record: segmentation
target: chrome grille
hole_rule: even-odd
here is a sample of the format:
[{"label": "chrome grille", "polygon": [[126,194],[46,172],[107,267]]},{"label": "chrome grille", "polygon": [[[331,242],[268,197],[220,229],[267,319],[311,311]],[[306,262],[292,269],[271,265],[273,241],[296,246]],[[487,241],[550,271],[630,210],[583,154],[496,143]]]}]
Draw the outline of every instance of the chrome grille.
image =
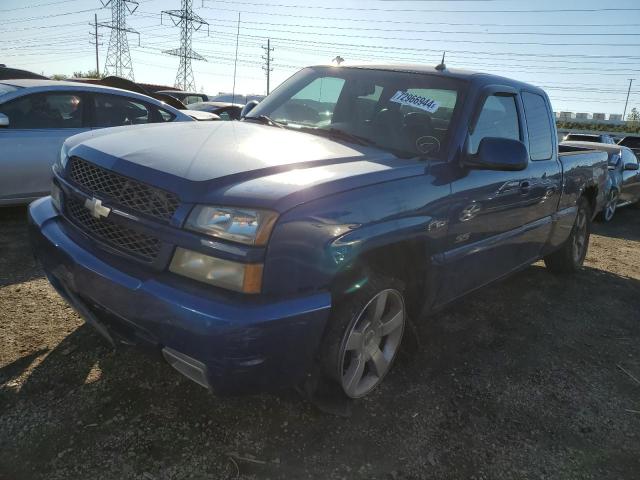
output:
[{"label": "chrome grille", "polygon": [[90,236],[95,238],[126,254],[136,257],[148,262],[151,262],[157,258],[161,245],[160,240],[155,237],[139,232],[113,222],[108,218],[98,219],[92,216],[88,209],[84,207],[81,203],[71,197],[67,197],[65,204],[66,213],[71,222]]},{"label": "chrome grille", "polygon": [[137,213],[145,214],[167,222],[171,219],[179,205],[179,199],[175,194],[137,181],[115,173],[92,164],[78,157],[70,157],[69,162],[69,179],[82,188],[92,194],[98,194],[109,198],[121,205],[129,208]]}]

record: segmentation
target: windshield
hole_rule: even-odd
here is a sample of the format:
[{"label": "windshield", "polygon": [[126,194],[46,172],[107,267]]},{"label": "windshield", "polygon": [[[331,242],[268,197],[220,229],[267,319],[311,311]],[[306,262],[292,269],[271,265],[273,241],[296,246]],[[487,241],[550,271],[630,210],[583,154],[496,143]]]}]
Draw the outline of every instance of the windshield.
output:
[{"label": "windshield", "polygon": [[13,91],[17,90],[17,87],[11,85],[3,84],[0,83],[0,97],[4,95]]},{"label": "windshield", "polygon": [[349,136],[390,151],[396,152],[402,156],[442,156],[452,124],[452,119],[457,106],[462,103],[462,93],[466,83],[459,80],[432,75],[360,68],[330,67],[314,67],[304,69],[290,78],[250,112],[250,117],[256,118],[264,116],[288,128],[320,134],[335,134],[338,139],[349,141]]}]

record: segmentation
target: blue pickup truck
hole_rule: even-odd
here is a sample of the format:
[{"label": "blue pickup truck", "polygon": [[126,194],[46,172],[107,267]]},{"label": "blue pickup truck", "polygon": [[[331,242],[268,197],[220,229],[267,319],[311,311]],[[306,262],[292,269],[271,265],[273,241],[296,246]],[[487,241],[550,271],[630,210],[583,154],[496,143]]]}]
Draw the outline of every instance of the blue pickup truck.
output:
[{"label": "blue pickup truck", "polygon": [[382,381],[396,356],[409,318],[417,319],[487,284],[543,259],[552,272],[573,272],[581,266],[587,252],[591,220],[602,207],[607,174],[607,153],[569,147],[559,153],[553,115],[547,94],[537,87],[492,75],[421,66],[308,67],[295,74],[257,106],[245,108],[243,121],[134,126],[84,133],[67,140],[56,163],[51,195],[33,203],[29,210],[31,241],[52,285],[91,324],[112,343],[150,346],[182,374],[217,393],[253,392],[298,385],[320,377],[351,399],[365,396]]}]

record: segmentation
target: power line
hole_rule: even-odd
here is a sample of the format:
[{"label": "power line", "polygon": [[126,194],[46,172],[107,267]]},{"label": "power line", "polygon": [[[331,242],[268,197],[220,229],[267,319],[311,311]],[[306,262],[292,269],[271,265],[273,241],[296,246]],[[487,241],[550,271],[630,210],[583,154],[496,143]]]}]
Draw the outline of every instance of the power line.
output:
[{"label": "power line", "polygon": [[462,10],[440,9],[435,9],[430,7],[427,9],[389,9],[370,7],[363,8],[359,7],[334,7],[303,4],[305,5],[280,4],[255,2],[241,2],[229,0],[209,0],[215,3],[231,4],[239,6],[249,5],[252,6],[265,6],[271,8],[294,8],[313,9],[343,11],[352,11],[369,12],[374,11],[378,12],[419,13],[559,13],[583,13],[612,11],[640,11],[640,8],[619,8],[567,9],[550,9],[498,10],[494,9],[472,10],[468,9]]},{"label": "power line", "polygon": [[[438,39],[437,41],[449,43],[477,44],[512,45],[527,45],[550,46],[592,46],[627,47],[640,47],[640,43],[611,43],[575,42],[571,43],[565,42],[506,41],[488,40],[454,39]],[[364,35],[356,35],[333,32],[329,33],[323,32],[314,32],[310,31],[302,32],[292,30],[274,29],[257,28],[254,30],[282,33],[337,37],[378,40],[404,41],[419,42],[432,42],[435,40],[419,37],[410,38],[404,37],[395,37]],[[432,31],[431,33],[437,34],[448,33],[442,31]],[[225,25],[215,24],[224,28],[229,28],[229,26]]]},{"label": "power line", "polygon": [[[393,24],[434,25],[463,26],[483,26],[506,27],[547,27],[551,28],[556,27],[604,27],[611,28],[611,24],[562,24],[550,23],[538,24],[488,23],[443,22],[430,22],[406,20],[379,19],[338,17],[330,17],[315,15],[313,16],[309,15],[291,14],[278,12],[241,10],[242,13],[267,16],[310,19],[315,21],[322,20],[374,23]],[[209,9],[218,11],[235,12],[239,10],[228,8],[203,6],[204,9]],[[636,23],[616,23],[617,27],[629,26],[633,27],[640,26]]]},{"label": "power line", "polygon": [[7,19],[2,21],[3,26],[5,25],[25,22],[32,21],[36,21],[63,16],[71,15],[89,12],[94,12],[100,9],[100,7],[95,8],[70,12],[40,16],[36,17],[31,17],[19,19]]},{"label": "power line", "polygon": [[[640,33],[634,32],[629,33],[607,32],[556,32],[552,33],[548,32],[533,31],[503,32],[471,31],[429,30],[407,29],[397,29],[365,27],[342,26],[328,25],[311,25],[270,22],[246,21],[244,23],[259,25],[277,26],[301,28],[313,28],[335,30],[362,31],[375,31],[405,33],[420,33],[463,34],[486,35],[525,35],[529,36],[533,35],[542,36],[640,36]],[[434,22],[430,24],[444,25],[442,23],[438,23]],[[218,19],[219,23],[227,20]],[[471,24],[463,24],[470,26],[479,26]],[[632,26],[640,26],[640,24],[632,24]],[[530,25],[538,27],[542,25]],[[456,26],[461,24],[452,24]]]},{"label": "power line", "polygon": [[7,9],[0,9],[0,12],[8,12],[26,9],[31,9],[46,6],[55,5],[73,2],[76,1],[80,1],[78,0],[62,0],[53,2],[34,5],[30,5],[26,6]]}]

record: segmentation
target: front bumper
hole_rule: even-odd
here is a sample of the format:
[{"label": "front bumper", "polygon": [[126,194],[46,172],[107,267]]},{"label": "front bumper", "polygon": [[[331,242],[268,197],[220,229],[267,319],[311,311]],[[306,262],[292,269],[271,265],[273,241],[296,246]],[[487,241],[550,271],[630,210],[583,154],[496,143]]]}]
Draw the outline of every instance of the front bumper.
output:
[{"label": "front bumper", "polygon": [[[330,293],[324,292],[281,300],[247,299],[237,295],[228,296],[215,292],[203,295],[186,288],[180,288],[179,282],[164,282],[161,276],[148,271],[126,271],[117,268],[73,241],[66,232],[68,226],[52,205],[49,196],[33,202],[29,209],[29,227],[34,253],[41,263],[52,285],[84,318],[114,343],[141,344],[162,350],[165,358],[181,372],[218,393],[242,393],[271,390],[297,384],[309,372],[329,315],[331,304]],[[201,370],[201,381],[188,373]]]}]

